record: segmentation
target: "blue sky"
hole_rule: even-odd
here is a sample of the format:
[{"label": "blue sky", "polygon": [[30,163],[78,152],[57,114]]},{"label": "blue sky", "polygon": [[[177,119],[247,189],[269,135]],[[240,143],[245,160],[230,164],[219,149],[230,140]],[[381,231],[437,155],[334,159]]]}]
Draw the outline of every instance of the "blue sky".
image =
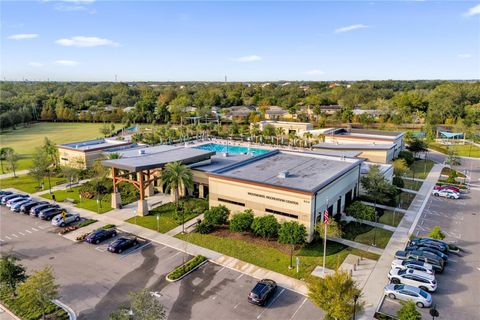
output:
[{"label": "blue sky", "polygon": [[173,81],[190,80],[223,81],[225,73],[231,81],[399,79],[480,79],[480,2],[476,1],[395,1],[363,1],[259,2],[255,1],[239,2],[228,1],[198,2],[69,0],[65,1],[2,1],[1,64],[1,78],[9,80],[44,80],[113,81],[116,74],[119,81]]}]

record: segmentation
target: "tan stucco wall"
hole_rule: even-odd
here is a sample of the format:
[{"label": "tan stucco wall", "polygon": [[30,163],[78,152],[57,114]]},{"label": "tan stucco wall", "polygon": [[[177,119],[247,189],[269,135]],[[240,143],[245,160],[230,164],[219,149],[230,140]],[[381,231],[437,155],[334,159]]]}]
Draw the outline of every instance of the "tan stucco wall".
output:
[{"label": "tan stucco wall", "polygon": [[294,130],[299,134],[303,134],[305,131],[313,129],[313,125],[309,123],[291,122],[287,123],[281,122],[275,122],[261,123],[260,121],[259,126],[259,130],[263,130],[265,126],[270,125],[271,125],[275,128],[282,128],[285,130],[285,134],[288,134],[289,130]]},{"label": "tan stucco wall", "polygon": [[358,156],[364,158],[365,158],[369,161],[381,163],[386,163],[389,161],[388,156],[389,153],[388,150],[365,150]]},{"label": "tan stucco wall", "polygon": [[60,165],[73,167],[81,169],[91,168],[96,160],[102,156],[103,150],[84,152],[76,150],[65,149],[59,147]]}]

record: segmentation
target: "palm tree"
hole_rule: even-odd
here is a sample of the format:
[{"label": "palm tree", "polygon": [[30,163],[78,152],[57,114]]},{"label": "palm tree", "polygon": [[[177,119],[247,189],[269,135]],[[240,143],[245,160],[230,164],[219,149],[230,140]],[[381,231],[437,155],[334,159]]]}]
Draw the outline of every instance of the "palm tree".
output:
[{"label": "palm tree", "polygon": [[275,132],[276,136],[277,144],[279,144],[279,139],[283,136],[285,132],[284,128],[280,127],[276,127],[278,128],[275,128]]},{"label": "palm tree", "polygon": [[310,145],[310,140],[313,136],[314,135],[310,132],[305,132],[303,135],[305,139],[306,137],[309,147]]},{"label": "palm tree", "polygon": [[110,160],[117,159],[121,159],[122,157],[122,155],[120,153],[116,152],[112,152],[108,154],[107,159]]},{"label": "palm tree", "polygon": [[289,132],[288,136],[292,146],[296,145],[295,144],[295,139],[297,139],[297,136],[295,131],[290,131],[292,132]]},{"label": "palm tree", "polygon": [[189,192],[193,187],[193,176],[190,168],[183,164],[179,162],[172,162],[165,165],[162,175],[161,179],[163,184],[165,185],[165,189],[170,191],[174,195],[176,207],[178,211],[179,203],[179,197],[181,188],[185,187]]}]

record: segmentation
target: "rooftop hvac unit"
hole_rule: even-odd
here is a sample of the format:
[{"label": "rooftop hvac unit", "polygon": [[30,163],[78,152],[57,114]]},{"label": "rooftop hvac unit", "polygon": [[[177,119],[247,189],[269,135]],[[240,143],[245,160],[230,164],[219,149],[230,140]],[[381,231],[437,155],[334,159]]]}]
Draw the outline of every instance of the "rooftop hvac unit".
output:
[{"label": "rooftop hvac unit", "polygon": [[288,171],[283,171],[279,172],[278,176],[279,178],[286,179],[288,177],[289,173]]}]

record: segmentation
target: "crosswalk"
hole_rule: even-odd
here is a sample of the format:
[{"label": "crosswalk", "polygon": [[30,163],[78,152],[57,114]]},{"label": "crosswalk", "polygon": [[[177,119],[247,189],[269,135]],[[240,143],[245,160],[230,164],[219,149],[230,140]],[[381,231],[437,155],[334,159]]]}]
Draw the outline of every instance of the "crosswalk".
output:
[{"label": "crosswalk", "polygon": [[18,239],[40,231],[52,228],[52,226],[46,225],[42,226],[37,226],[37,228],[33,227],[24,230],[18,231],[14,233],[6,235],[2,235],[0,239],[0,243],[7,241],[12,240]]}]

